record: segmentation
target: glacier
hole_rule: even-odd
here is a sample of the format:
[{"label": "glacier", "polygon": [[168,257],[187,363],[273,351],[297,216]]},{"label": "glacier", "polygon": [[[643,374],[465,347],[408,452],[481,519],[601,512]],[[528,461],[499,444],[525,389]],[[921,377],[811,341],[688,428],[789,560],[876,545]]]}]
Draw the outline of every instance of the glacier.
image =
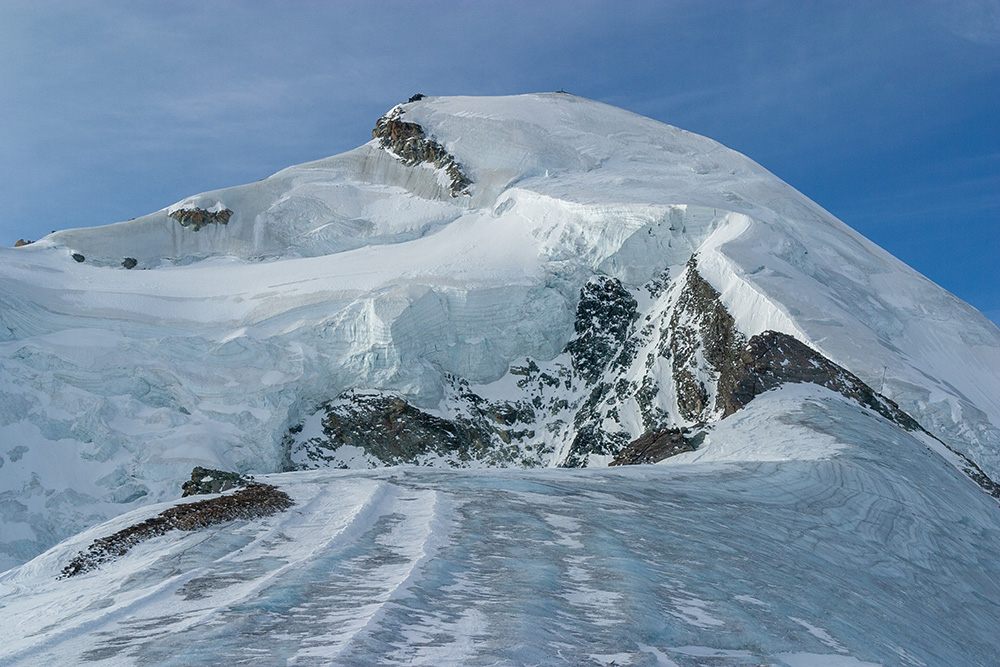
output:
[{"label": "glacier", "polygon": [[[1000,477],[1000,330],[979,313],[885,252],[759,165],[711,140],[598,102],[555,92],[507,97],[425,97],[397,106],[378,121],[372,141],[339,156],[291,167],[259,182],[195,195],[150,215],[101,227],[58,231],[30,245],[0,251],[0,571],[0,615],[24,621],[4,631],[0,662],[167,662],[183,642],[210,664],[232,654],[251,662],[472,664],[562,662],[566,664],[979,664],[995,653],[997,503],[987,493]],[[156,539],[85,579],[55,582],[58,564],[96,538],[173,502],[194,465],[254,474],[288,491],[300,503],[285,516]],[[732,349],[761,335],[786,335],[865,386],[867,405],[809,383],[772,388],[732,415],[721,407],[727,386],[710,333],[721,327]],[[697,445],[652,467],[601,470],[638,437],[664,429],[681,429]],[[310,592],[310,576],[328,569],[344,577]],[[450,450],[426,441],[435,428],[460,443]],[[394,445],[401,430],[421,437],[418,448]],[[366,427],[381,432],[382,450],[362,441]],[[226,640],[220,622],[243,628]],[[917,426],[886,418],[895,409]]]},{"label": "glacier", "polygon": [[705,454],[666,465],[574,470],[394,468],[290,472],[257,478],[284,488],[298,504],[284,514],[152,539],[104,568],[61,581],[58,570],[91,540],[154,514],[162,505],[141,508],[73,538],[0,577],[0,665],[96,664],[481,665],[505,664],[866,666],[987,665],[996,657],[1000,588],[995,555],[1000,544],[1000,515],[995,502],[952,468],[936,464],[924,444],[826,388],[793,385],[764,395],[719,428]]}]

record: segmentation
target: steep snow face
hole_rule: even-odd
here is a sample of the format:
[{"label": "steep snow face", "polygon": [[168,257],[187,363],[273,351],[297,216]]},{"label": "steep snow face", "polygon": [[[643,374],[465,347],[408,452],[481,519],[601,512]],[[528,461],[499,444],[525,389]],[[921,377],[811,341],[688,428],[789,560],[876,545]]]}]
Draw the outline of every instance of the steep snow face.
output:
[{"label": "steep snow face", "polygon": [[156,536],[96,569],[57,580],[65,565],[92,543],[165,510],[163,506],[145,507],[73,538],[0,577],[0,664],[172,664],[429,665],[562,664],[676,665],[973,666],[992,664],[999,651],[1000,517],[996,504],[907,433],[825,389],[797,384],[770,392],[718,426],[711,443],[679,464],[593,470],[436,470],[405,468],[371,471],[310,471],[258,477],[288,493],[297,505],[272,517]]},{"label": "steep snow face", "polygon": [[793,333],[848,369],[896,402],[933,432],[995,473],[1000,469],[1000,394],[997,390],[1000,365],[1000,331],[986,317],[831,217],[804,211],[800,215],[779,219],[770,224],[753,223],[736,237],[722,231],[702,247],[700,271],[722,294],[722,298],[742,326],[770,328]]},{"label": "steep snow face", "polygon": [[[697,252],[699,272],[716,291],[742,336],[778,330],[816,349],[895,401],[931,432],[1000,477],[1000,331],[978,314],[871,244],[755,163],[715,142],[612,107],[561,93],[498,98],[427,98],[397,107],[393,116],[420,129],[472,182],[457,193],[446,167],[408,160],[374,140],[351,152],[287,169],[259,182],[197,195],[148,216],[99,228],[60,231],[32,245],[0,252],[0,568],[19,563],[80,528],[140,504],[169,499],[194,465],[266,473],[291,465],[284,438],[324,404],[351,390],[387,392],[441,419],[467,408],[453,398],[467,385],[489,400],[514,399],[508,389],[526,376],[511,375],[511,366],[555,371],[574,360],[563,352],[573,336],[580,292],[595,276],[614,279],[636,300],[637,322],[670,321],[686,262]],[[562,428],[560,407],[516,431],[533,432],[531,464],[609,461],[615,449],[649,428],[692,421],[679,411],[674,367],[650,338],[641,350],[652,362],[630,360],[598,382],[637,388],[612,416],[614,393],[593,398],[601,416]],[[706,387],[706,406],[714,402],[712,368],[694,354],[695,378]],[[619,433],[587,446],[580,434]],[[521,447],[505,463],[524,464]]]}]

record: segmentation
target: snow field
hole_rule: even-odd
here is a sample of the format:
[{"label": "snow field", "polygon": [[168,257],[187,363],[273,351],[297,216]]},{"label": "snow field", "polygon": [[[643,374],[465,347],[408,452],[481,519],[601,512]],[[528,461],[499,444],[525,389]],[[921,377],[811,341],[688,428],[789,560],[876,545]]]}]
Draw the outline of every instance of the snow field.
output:
[{"label": "snow field", "polygon": [[820,460],[754,460],[737,444],[741,430],[713,434],[712,445],[730,454],[717,460],[602,470],[442,470],[409,468],[289,473],[260,478],[287,491],[298,504],[279,516],[157,538],[87,575],[55,581],[60,565],[92,539],[157,511],[152,506],[93,530],[0,577],[0,610],[19,623],[0,626],[0,664],[179,662],[187,664],[252,661],[274,664],[593,664],[610,655],[620,664],[694,664],[711,657],[718,665],[980,665],[995,656],[1000,586],[995,560],[1000,524],[995,504],[923,445],[876,415],[861,412],[836,394],[818,389],[805,401],[781,400],[781,389],[746,408],[769,424],[770,435],[811,448],[810,433],[831,446]]},{"label": "snow field", "polygon": [[[462,377],[487,399],[511,396],[511,363],[563,364],[581,287],[595,275],[613,275],[634,292],[668,267],[675,280],[692,254],[745,335],[775,328],[806,342],[890,397],[931,432],[1000,478],[1000,331],[974,311],[867,241],[750,160],[707,139],[571,95],[538,95],[507,98],[433,98],[405,106],[405,114],[456,157],[473,180],[470,197],[450,197],[441,173],[426,166],[405,167],[373,142],[343,155],[287,169],[258,183],[196,195],[146,217],[101,228],[60,232],[24,248],[0,250],[0,569],[0,616],[0,665],[103,664],[547,664],[690,665],[979,666],[996,661],[1000,621],[999,522],[996,504],[955,469],[947,451],[821,389],[792,385],[756,398],[746,410],[714,425],[701,448],[658,465],[628,470],[327,470],[267,475],[283,465],[282,439],[293,425],[318,430],[315,410],[347,389],[394,391],[428,411],[448,412],[445,373]],[[92,541],[158,512],[196,465],[250,472],[290,493],[297,506],[278,516],[154,538],[94,572],[57,582],[60,569]],[[233,209],[230,223],[185,230],[167,216],[172,209]],[[655,404],[678,423],[668,361],[659,357],[652,366],[663,382]],[[640,298],[640,316],[662,325],[671,293]],[[537,438],[558,460],[569,443],[546,431]],[[623,401],[618,419],[640,430],[637,404]],[[344,453],[352,465],[369,465],[359,452]]]}]

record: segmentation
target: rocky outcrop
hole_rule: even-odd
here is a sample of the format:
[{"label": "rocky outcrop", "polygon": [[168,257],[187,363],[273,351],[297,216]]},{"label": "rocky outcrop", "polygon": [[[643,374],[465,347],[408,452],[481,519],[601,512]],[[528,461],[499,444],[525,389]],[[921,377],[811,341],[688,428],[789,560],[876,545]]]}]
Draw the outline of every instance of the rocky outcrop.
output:
[{"label": "rocky outcrop", "polygon": [[236,473],[199,467],[193,469],[191,479],[182,485],[182,497],[197,495],[220,493],[232,489],[246,486],[253,481],[251,477],[245,477]]},{"label": "rocky outcrop", "polygon": [[[591,454],[614,455],[613,465],[655,462],[695,447],[699,441],[688,435],[687,426],[669,423],[669,415],[652,407],[661,391],[654,367],[657,355],[669,363],[677,414],[701,433],[711,421],[727,417],[747,405],[757,395],[787,383],[810,382],[838,392],[910,431],[921,427],[891,400],[879,394],[853,374],[787,333],[768,331],[748,339],[740,332],[717,291],[699,274],[696,255],[687,264],[656,340],[654,323],[648,315],[639,329],[635,301],[621,284],[608,277],[597,278],[585,287],[577,310],[576,337],[566,346],[573,362],[574,375],[584,378],[590,393],[580,402],[576,413],[572,443],[563,466],[583,465]],[[634,400],[649,430],[632,440],[616,424],[620,406]],[[633,363],[639,349],[649,350],[645,360],[645,375],[635,373],[639,366]],[[649,291],[654,298],[665,292],[663,285]]]},{"label": "rocky outcrop", "polygon": [[217,211],[211,211],[199,208],[181,208],[169,213],[169,217],[177,221],[183,227],[189,228],[193,231],[198,232],[201,228],[211,224],[216,224],[227,225],[233,214],[233,211],[227,208]]},{"label": "rocky outcrop", "polygon": [[579,402],[573,421],[574,435],[567,454],[561,465],[568,467],[584,467],[591,455],[613,456],[628,444],[630,438],[624,430],[608,429],[605,424],[609,417],[617,420],[616,405],[630,396],[635,388],[629,383],[609,376],[619,376],[634,362],[637,340],[631,335],[637,316],[638,303],[626,287],[618,280],[609,276],[596,276],[583,287],[576,311],[574,326],[575,337],[566,345],[565,351],[570,357],[574,380],[581,379],[588,388],[585,398]]},{"label": "rocky outcrop", "polygon": [[29,245],[33,242],[29,240],[26,240],[22,238],[17,241],[14,245],[15,248],[24,246]]},{"label": "rocky outcrop", "polygon": [[613,360],[618,360],[617,367],[624,367],[632,360],[623,355],[631,328],[637,316],[637,302],[619,280],[606,276],[598,276],[584,286],[577,306],[574,325],[575,337],[566,346],[565,350],[570,354],[574,370],[589,384],[596,382]]},{"label": "rocky outcrop", "polygon": [[621,451],[609,465],[613,466],[655,463],[684,452],[694,451],[704,438],[704,433],[700,432],[689,436],[691,430],[681,427],[648,432],[633,441]]},{"label": "rocky outcrop", "polygon": [[[736,329],[734,319],[721,302],[719,293],[698,273],[696,256],[688,262],[682,289],[670,319],[669,345],[679,413],[686,419],[699,423],[707,421],[714,415],[723,418],[746,406],[755,396],[784,384],[808,382],[829,388],[877,412],[908,430],[916,430],[920,426],[893,402],[877,393],[855,375],[790,335],[768,330],[749,339]],[[714,380],[707,387],[704,378]]]},{"label": "rocky outcrop", "polygon": [[535,434],[523,425],[535,422],[535,414],[528,404],[488,401],[467,391],[459,397],[463,404],[463,413],[450,419],[432,415],[412,405],[400,396],[375,392],[348,392],[326,406],[322,424],[322,437],[314,437],[302,443],[293,458],[297,460],[295,467],[315,467],[325,465],[343,465],[345,454],[353,448],[378,464],[417,464],[441,461],[460,467],[476,462],[492,465],[532,465],[516,457],[520,449],[513,443]]},{"label": "rocky outcrop", "polygon": [[1000,485],[992,479],[973,461],[968,457],[952,448],[942,441],[935,437],[935,439],[954,454],[960,459],[959,467],[968,477],[994,498],[1000,501]]},{"label": "rocky outcrop", "polygon": [[83,263],[85,260],[85,256],[79,253],[72,253],[71,256],[73,260],[79,263]]},{"label": "rocky outcrop", "polygon": [[395,155],[404,165],[411,166],[426,163],[445,171],[450,179],[449,189],[452,197],[469,194],[468,188],[472,183],[457,160],[440,144],[427,136],[420,125],[402,120],[403,110],[398,106],[386,114],[379,118],[372,132],[373,139],[378,139],[381,147]]},{"label": "rocky outcrop", "polygon": [[873,410],[909,431],[920,430],[920,426],[915,420],[899,408],[896,403],[876,392],[855,375],[788,334],[772,331],[767,331],[751,338],[734,364],[731,385],[720,387],[719,402],[724,408],[723,416],[727,416],[747,405],[755,396],[786,383],[811,383],[831,389]]},{"label": "rocky outcrop", "polygon": [[323,422],[324,433],[335,443],[362,448],[381,461],[399,463],[412,462],[420,456],[432,453],[445,456],[449,453],[457,454],[459,460],[469,460],[477,454],[483,454],[488,442],[482,435],[464,425],[427,414],[398,397],[380,395],[374,396],[355,395],[351,401],[329,411]]},{"label": "rocky outcrop", "polygon": [[57,578],[63,579],[90,571],[105,563],[125,555],[132,547],[144,541],[174,530],[192,531],[209,526],[235,520],[250,520],[267,516],[286,510],[295,503],[288,495],[274,486],[256,483],[251,483],[234,493],[213,498],[174,506],[142,522],[128,527],[109,536],[95,540],[86,551],[80,552],[62,570]]},{"label": "rocky outcrop", "polygon": [[[670,319],[669,347],[679,412],[685,419],[695,422],[705,422],[713,411],[723,407],[720,402],[723,396],[731,393],[735,381],[734,374],[746,338],[736,329],[734,319],[721,302],[719,293],[697,272],[697,261],[694,255],[688,262],[684,285]],[[702,364],[708,375],[714,375],[717,387],[715,404],[711,405],[709,389],[699,375],[707,375],[695,371]]]},{"label": "rocky outcrop", "polygon": [[[698,272],[697,257],[693,257],[674,282],[665,271],[641,289],[631,289],[612,276],[594,276],[580,291],[572,336],[561,355],[547,363],[528,359],[510,368],[503,401],[486,399],[476,393],[497,394],[471,386],[462,378],[447,376],[445,399],[434,415],[419,409],[400,396],[374,391],[346,393],[323,408],[322,435],[306,439],[290,437],[290,467],[427,463],[533,466],[552,465],[579,467],[610,460],[614,465],[650,463],[696,448],[713,423],[745,407],[757,395],[787,383],[810,382],[834,390],[907,429],[920,429],[918,424],[890,400],[878,394],[856,376],[787,333],[768,331],[746,339],[714,289]],[[645,289],[650,297],[641,314],[637,297]]]}]

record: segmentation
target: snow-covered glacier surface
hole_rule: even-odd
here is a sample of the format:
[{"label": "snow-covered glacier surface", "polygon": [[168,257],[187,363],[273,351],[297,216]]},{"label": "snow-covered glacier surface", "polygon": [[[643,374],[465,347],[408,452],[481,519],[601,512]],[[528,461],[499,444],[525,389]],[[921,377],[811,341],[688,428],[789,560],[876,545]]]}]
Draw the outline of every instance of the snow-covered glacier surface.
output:
[{"label": "snow-covered glacier surface", "polygon": [[[429,412],[447,415],[451,377],[494,397],[513,384],[511,365],[557,360],[574,333],[574,314],[582,289],[595,276],[611,277],[638,295],[667,271],[674,280],[692,256],[745,337],[772,329],[792,336],[854,373],[994,478],[1000,478],[1000,331],[979,314],[878,248],[752,161],[708,139],[609,106],[558,93],[498,98],[427,98],[398,107],[401,120],[418,125],[459,163],[471,182],[466,195],[449,192],[442,170],[426,163],[409,165],[375,140],[345,154],[286,169],[257,183],[195,195],[147,216],[98,228],[64,230],[23,248],[0,248],[0,570],[23,563],[74,533],[128,510],[176,498],[178,486],[196,465],[261,474],[288,469],[287,436],[346,390],[390,392]],[[650,338],[651,368],[669,388],[670,363]],[[667,390],[650,401],[684,425]],[[635,435],[646,428],[622,408],[621,419]],[[540,442],[551,424],[533,424]],[[656,317],[670,320],[667,301]]]},{"label": "snow-covered glacier surface", "polygon": [[912,437],[828,390],[800,385],[764,394],[728,425],[717,430],[697,461],[597,470],[450,470],[404,467],[367,471],[308,471],[259,477],[291,494],[297,505],[278,515],[154,538],[92,572],[57,580],[61,568],[88,543],[158,512],[163,506],[143,508],[87,531],[0,577],[0,665],[84,664],[455,665],[536,664],[597,665],[958,666],[991,665],[1000,651],[1000,516],[996,503]]}]

